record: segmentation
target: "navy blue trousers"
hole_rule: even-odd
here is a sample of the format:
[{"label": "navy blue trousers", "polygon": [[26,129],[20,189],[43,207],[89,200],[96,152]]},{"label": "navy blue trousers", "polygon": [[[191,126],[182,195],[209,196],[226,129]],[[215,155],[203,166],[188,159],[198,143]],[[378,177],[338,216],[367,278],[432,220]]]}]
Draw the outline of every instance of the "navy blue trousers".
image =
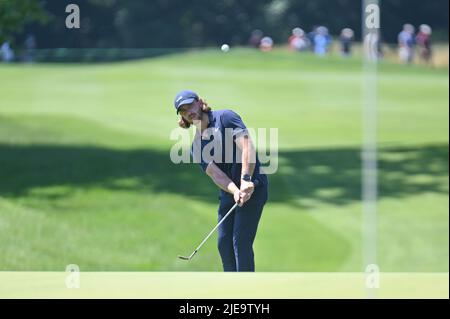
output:
[{"label": "navy blue trousers", "polygon": [[[224,271],[244,271],[251,272],[255,271],[253,244],[256,234],[259,221],[268,196],[267,185],[256,188],[250,199],[241,207],[238,206],[218,228],[218,247],[222,262]],[[218,220],[221,220],[235,203],[232,196],[222,195],[221,198],[218,213]]]}]

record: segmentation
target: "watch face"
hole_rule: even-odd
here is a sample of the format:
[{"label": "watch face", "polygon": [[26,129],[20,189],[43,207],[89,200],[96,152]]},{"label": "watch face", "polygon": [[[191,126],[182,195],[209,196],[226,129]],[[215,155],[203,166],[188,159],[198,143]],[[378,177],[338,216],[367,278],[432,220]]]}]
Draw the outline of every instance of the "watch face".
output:
[{"label": "watch face", "polygon": [[247,174],[246,174],[244,175],[243,175],[242,179],[245,181],[251,181],[251,176]]}]

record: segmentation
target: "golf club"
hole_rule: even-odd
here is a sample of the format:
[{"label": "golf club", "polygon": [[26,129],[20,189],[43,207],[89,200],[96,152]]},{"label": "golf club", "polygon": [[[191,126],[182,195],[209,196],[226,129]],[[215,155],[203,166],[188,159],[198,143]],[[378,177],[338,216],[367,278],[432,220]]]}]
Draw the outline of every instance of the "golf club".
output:
[{"label": "golf club", "polygon": [[[238,203],[235,203],[234,205],[227,213],[212,230],[200,244],[193,252],[190,256],[184,256],[178,255],[178,257],[179,259],[188,261],[191,260],[198,251],[202,246],[214,232],[222,223],[231,213],[238,205]],[[259,180],[255,180],[254,182],[253,180],[254,186],[255,188],[259,186]]]},{"label": "golf club", "polygon": [[193,257],[207,240],[213,233],[221,224],[231,213],[238,205],[238,203],[235,203],[233,206],[227,213],[220,221],[212,230],[200,244],[194,251],[190,256],[182,256],[178,255],[178,259],[179,258],[183,260],[187,260],[188,261],[192,259]]}]

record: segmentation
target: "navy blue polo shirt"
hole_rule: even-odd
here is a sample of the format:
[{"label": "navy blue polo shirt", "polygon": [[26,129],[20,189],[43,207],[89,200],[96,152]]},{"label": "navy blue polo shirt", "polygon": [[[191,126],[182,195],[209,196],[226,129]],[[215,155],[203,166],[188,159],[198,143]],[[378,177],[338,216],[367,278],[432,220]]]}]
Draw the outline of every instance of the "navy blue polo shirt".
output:
[{"label": "navy blue polo shirt", "polygon": [[[240,116],[232,110],[217,110],[208,112],[209,121],[208,126],[202,137],[197,130],[191,149],[191,156],[194,162],[199,164],[204,172],[211,161],[213,162],[240,188],[242,164],[240,162],[242,158],[241,152],[235,143],[236,138],[243,135],[247,135],[247,129]],[[260,162],[256,153],[256,159],[255,168],[252,177],[253,181],[258,180],[260,185],[267,185],[267,179],[266,175],[260,172]]]}]

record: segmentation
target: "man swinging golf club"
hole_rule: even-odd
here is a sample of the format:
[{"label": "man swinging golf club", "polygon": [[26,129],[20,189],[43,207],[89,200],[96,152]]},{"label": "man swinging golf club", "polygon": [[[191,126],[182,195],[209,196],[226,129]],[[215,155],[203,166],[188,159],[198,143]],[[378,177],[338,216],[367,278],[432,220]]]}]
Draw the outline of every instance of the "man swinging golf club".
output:
[{"label": "man swinging golf club", "polygon": [[190,257],[179,257],[189,260],[198,250],[214,231],[218,227],[218,247],[222,261],[224,271],[255,271],[253,245],[259,221],[268,196],[268,181],[266,175],[260,172],[260,163],[250,136],[245,125],[238,114],[230,110],[212,110],[194,91],[184,90],[177,94],[174,101],[175,110],[180,116],[179,125],[184,128],[188,128],[193,124],[196,128],[196,135],[192,145],[191,152],[194,162],[198,162],[203,170],[220,189],[220,203],[218,211],[218,224],[197,248]]}]

